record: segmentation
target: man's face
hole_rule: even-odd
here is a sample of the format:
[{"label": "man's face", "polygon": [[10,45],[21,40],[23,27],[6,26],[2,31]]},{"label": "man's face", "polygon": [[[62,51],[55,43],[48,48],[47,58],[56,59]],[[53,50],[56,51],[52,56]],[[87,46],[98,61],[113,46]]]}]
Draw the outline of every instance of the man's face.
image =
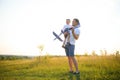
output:
[{"label": "man's face", "polygon": [[77,24],[77,23],[74,19],[72,22],[72,26],[76,26]]},{"label": "man's face", "polygon": [[70,24],[70,20],[66,20],[66,24]]}]

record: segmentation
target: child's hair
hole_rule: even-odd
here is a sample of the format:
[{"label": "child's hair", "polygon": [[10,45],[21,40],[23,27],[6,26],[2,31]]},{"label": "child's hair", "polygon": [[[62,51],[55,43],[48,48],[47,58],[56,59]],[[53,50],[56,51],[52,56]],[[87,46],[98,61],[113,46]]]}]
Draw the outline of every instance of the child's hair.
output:
[{"label": "child's hair", "polygon": [[70,21],[70,19],[65,19],[68,20]]}]

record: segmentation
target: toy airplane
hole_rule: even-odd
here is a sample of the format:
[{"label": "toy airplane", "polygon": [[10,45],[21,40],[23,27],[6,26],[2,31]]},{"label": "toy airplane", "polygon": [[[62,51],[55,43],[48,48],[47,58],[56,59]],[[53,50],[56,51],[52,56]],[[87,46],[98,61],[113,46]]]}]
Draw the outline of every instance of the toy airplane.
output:
[{"label": "toy airplane", "polygon": [[54,40],[58,39],[59,41],[63,42],[63,41],[60,37],[61,33],[62,34],[61,32],[60,35],[57,35],[53,30],[53,34],[56,38]]},{"label": "toy airplane", "polygon": [[66,32],[67,32],[73,28],[67,28],[63,31],[62,29],[61,32],[58,36],[53,30],[53,34],[55,37],[54,41],[55,40],[57,39],[62,42],[64,41],[59,37]]}]

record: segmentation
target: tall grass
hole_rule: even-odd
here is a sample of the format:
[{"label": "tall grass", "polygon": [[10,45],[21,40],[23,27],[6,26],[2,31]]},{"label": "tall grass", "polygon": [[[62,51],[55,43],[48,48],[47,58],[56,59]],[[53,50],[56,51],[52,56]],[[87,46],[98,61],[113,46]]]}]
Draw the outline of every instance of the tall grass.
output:
[{"label": "tall grass", "polygon": [[70,74],[67,72],[69,71],[68,62],[66,57],[44,57],[29,59],[14,60],[10,61],[11,60],[6,60],[0,61],[0,80],[120,80],[120,58],[119,56],[115,57],[117,56],[77,56],[78,63],[79,65],[80,75],[76,75]]}]

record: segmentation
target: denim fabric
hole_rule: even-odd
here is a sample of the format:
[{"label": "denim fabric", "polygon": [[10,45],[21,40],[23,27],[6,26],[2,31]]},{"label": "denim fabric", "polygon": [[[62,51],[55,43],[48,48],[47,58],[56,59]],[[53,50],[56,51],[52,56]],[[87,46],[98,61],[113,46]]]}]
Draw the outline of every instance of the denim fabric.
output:
[{"label": "denim fabric", "polygon": [[68,43],[65,45],[65,48],[66,56],[74,56],[75,45],[70,45],[72,44]]}]

